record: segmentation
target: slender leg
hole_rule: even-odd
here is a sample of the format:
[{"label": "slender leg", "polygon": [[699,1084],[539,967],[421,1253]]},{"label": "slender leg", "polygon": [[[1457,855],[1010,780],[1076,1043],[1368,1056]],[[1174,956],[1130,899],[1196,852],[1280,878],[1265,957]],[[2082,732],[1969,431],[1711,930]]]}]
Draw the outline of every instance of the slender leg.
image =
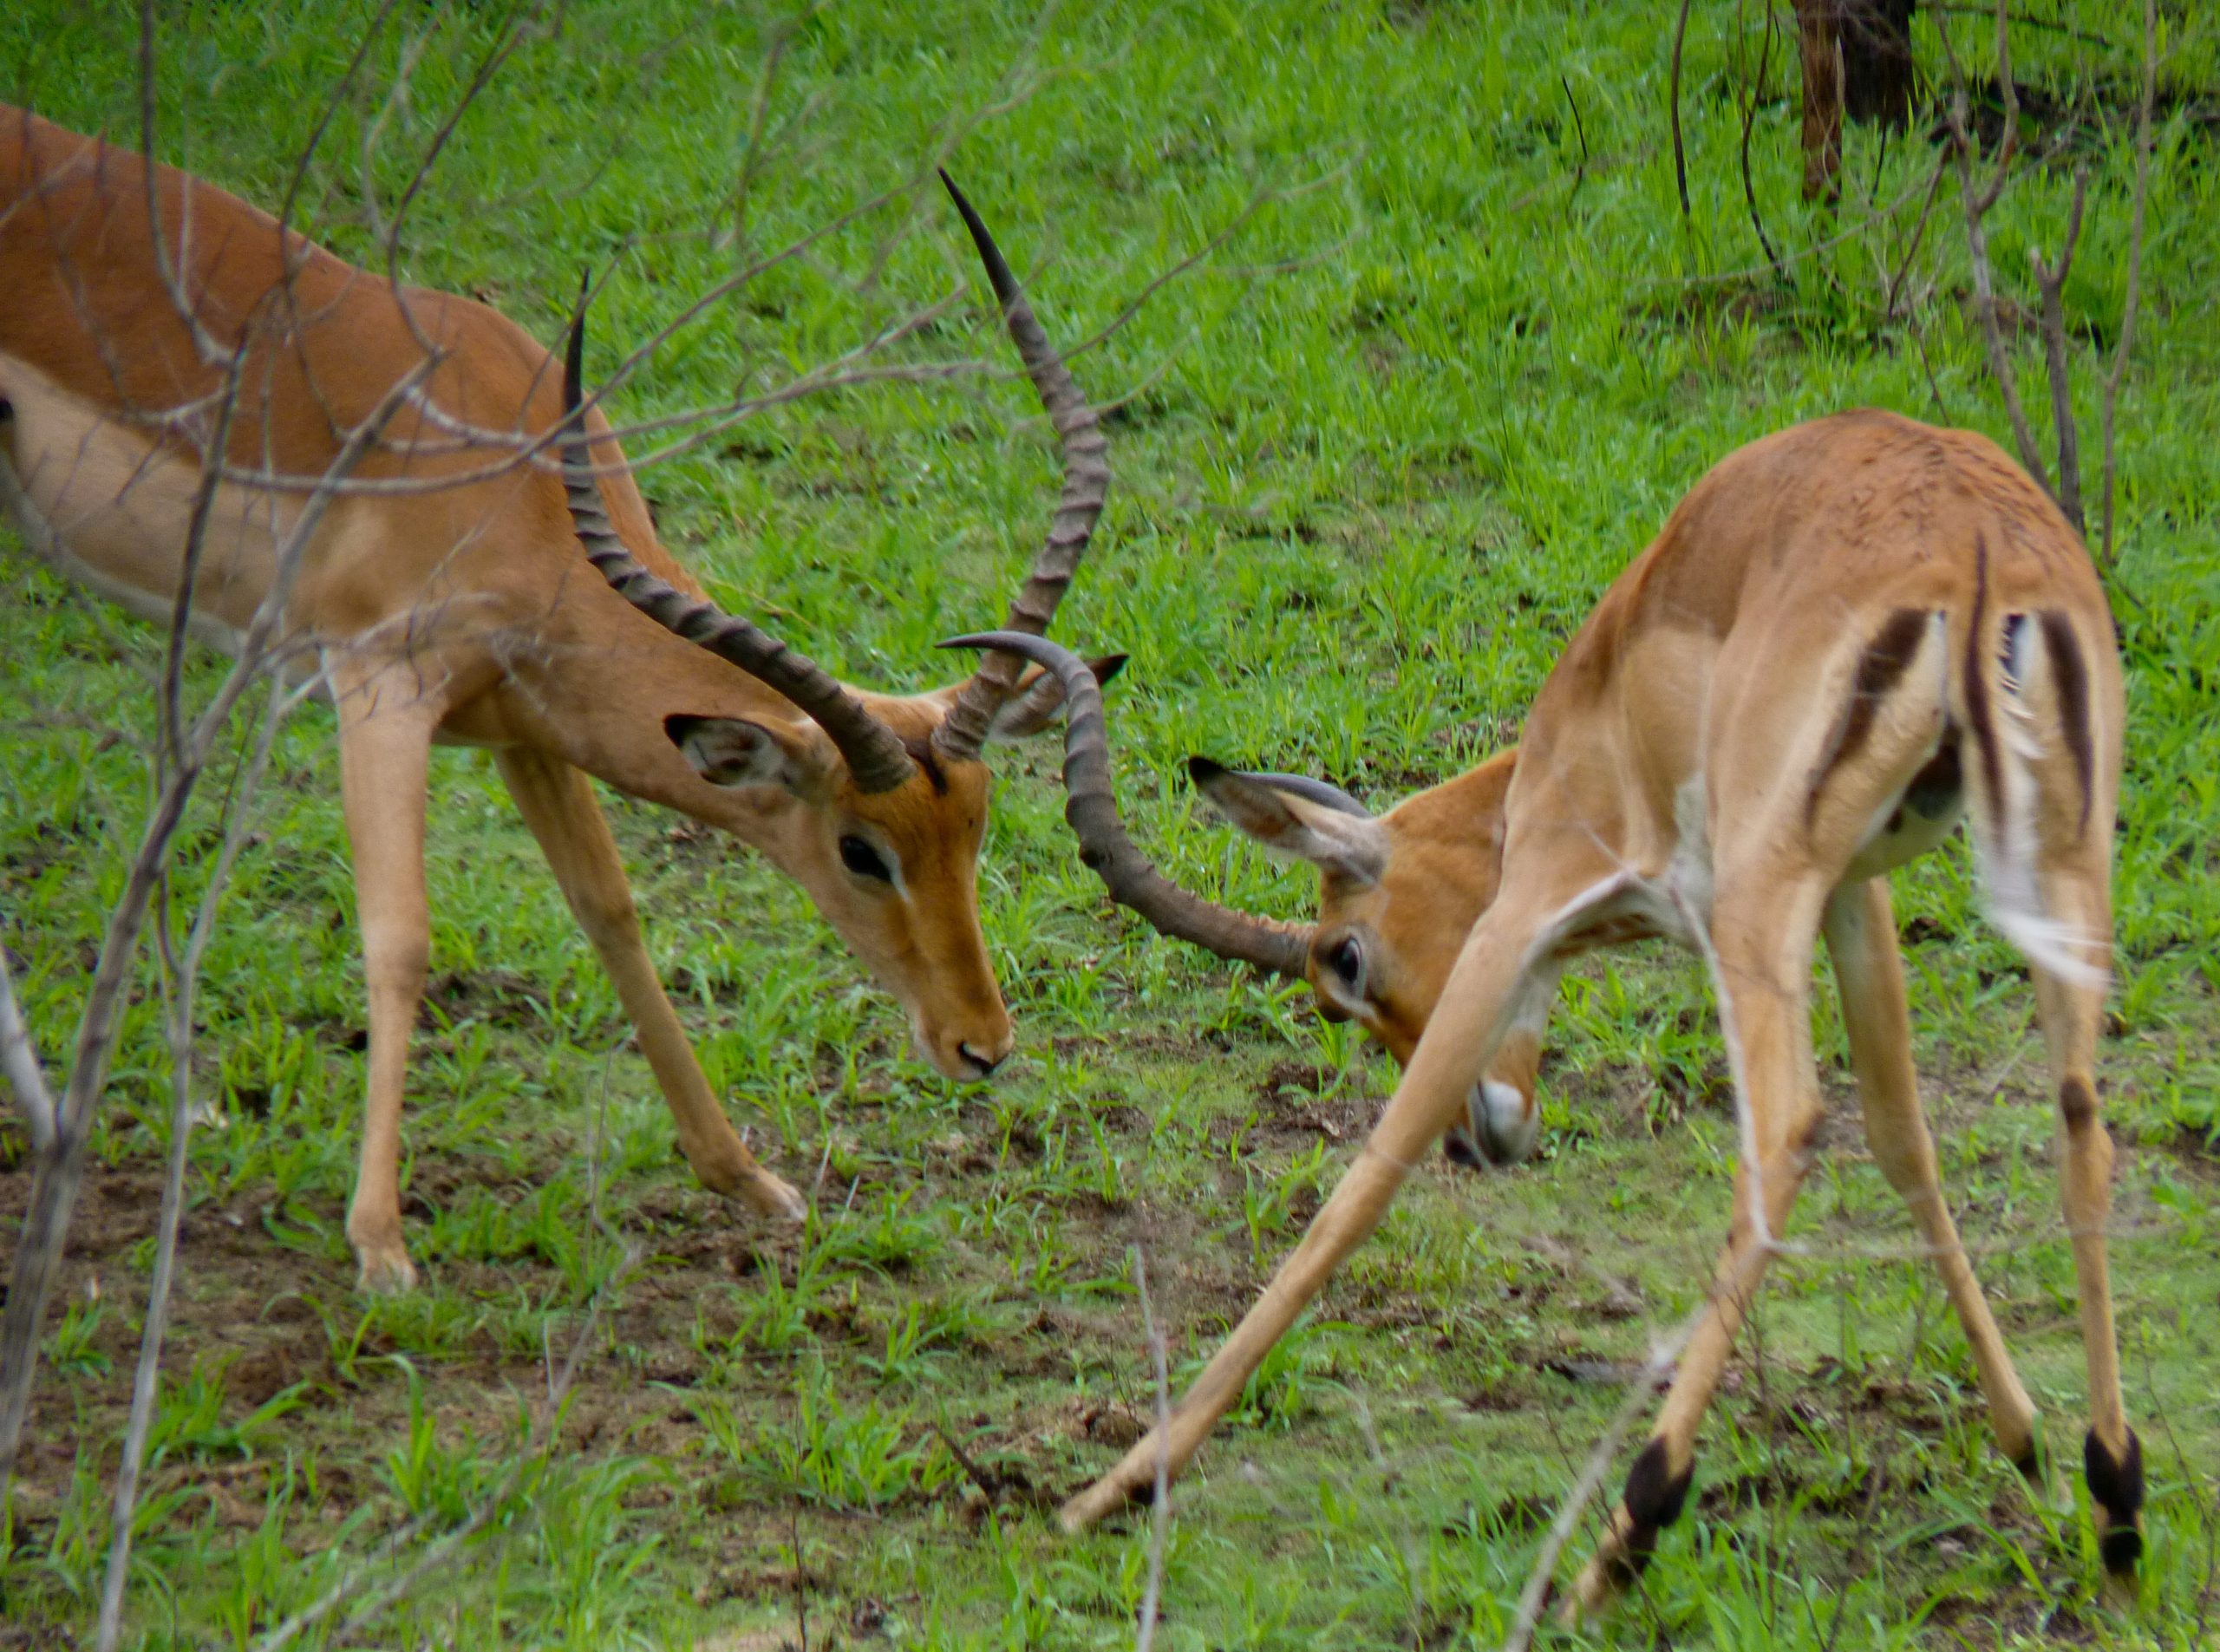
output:
[{"label": "slender leg", "polygon": [[606,969],[637,1030],[640,1044],[669,1106],[686,1159],[704,1186],[742,1199],[759,1212],[800,1221],[807,1206],[796,1191],[759,1165],[734,1131],[707,1081],[644,947],[630,891],[617,849],[584,772],[557,759],[520,748],[497,753],[500,774],[545,853],[570,906]]},{"label": "slender leg", "polygon": [[1623,893],[1629,880],[1610,878],[1583,892],[1557,880],[1568,868],[1541,865],[1504,878],[1508,894],[1484,916],[1467,938],[1427,1030],[1361,1152],[1260,1296],[1186,1394],[1164,1434],[1152,1429],[1111,1472],[1064,1505],[1059,1518],[1067,1530],[1079,1531],[1152,1485],[1161,1461],[1168,1476],[1179,1474],[1274,1345],[1323,1288],[1337,1265],[1372,1231],[1408,1173],[1452,1122],[1466,1116],[1467,1097],[1506,1031],[1544,978],[1555,979],[1544,965],[1551,945],[1593,910]]},{"label": "slender leg", "polygon": [[1834,963],[1851,1062],[1858,1084],[1869,1145],[1885,1177],[1907,1205],[1929,1251],[1969,1343],[1995,1435],[2005,1453],[2032,1480],[2035,1472],[2034,1408],[2016,1373],[1969,1263],[1939,1185],[1933,1140],[1920,1107],[1910,1046],[1909,1014],[1886,879],[1877,878],[1838,890],[1826,909],[1823,930]]},{"label": "slender leg", "polygon": [[1825,887],[1807,865],[1754,865],[1740,878],[1722,876],[1712,924],[1722,1025],[1737,1046],[1756,1162],[1747,1154],[1737,1166],[1734,1221],[1716,1270],[1707,1306],[1681,1354],[1675,1376],[1648,1443],[1638,1455],[1599,1549],[1583,1572],[1565,1610],[1569,1619],[1604,1609],[1645,1565],[1662,1529],[1679,1517],[1693,1478],[1693,1440],[1808,1168],[1821,1113],[1807,1013],[1810,960]]},{"label": "slender leg", "polygon": [[[2085,1440],[2085,1472],[2100,1535],[2100,1549],[2117,1596],[2132,1596],[2142,1544],[2139,1513],[2144,1491],[2139,1440],[2125,1421],[2106,1251],[2114,1149],[2101,1120],[2093,1065],[2105,989],[2102,981],[2069,981],[2034,965],[2034,978],[2059,1100],[2062,1157],[2062,1203],[2073,1249],[2088,1384],[2091,1425]],[[2045,906],[2051,916],[2109,945],[2111,932],[2106,851],[2100,846],[2068,865],[2046,867],[2039,878]]]},{"label": "slender leg", "polygon": [[402,1236],[398,1190],[401,1118],[409,1044],[429,962],[429,924],[423,856],[430,743],[445,705],[439,700],[421,697],[414,674],[335,676],[344,809],[355,875],[369,1009],[369,1076],[360,1165],[346,1228],[359,1262],[361,1285],[374,1291],[405,1290],[416,1281]]}]

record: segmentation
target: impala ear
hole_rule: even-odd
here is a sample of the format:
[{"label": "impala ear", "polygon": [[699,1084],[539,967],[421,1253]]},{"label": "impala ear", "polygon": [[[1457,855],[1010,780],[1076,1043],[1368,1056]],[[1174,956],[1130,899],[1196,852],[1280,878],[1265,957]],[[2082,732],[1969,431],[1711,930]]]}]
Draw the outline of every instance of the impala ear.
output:
[{"label": "impala ear", "polygon": [[762,723],[740,719],[674,715],[663,718],[664,732],[694,770],[710,784],[724,788],[775,785],[799,797],[814,796],[823,791],[828,776],[826,755],[808,736],[797,729],[778,729]]},{"label": "impala ear", "polygon": [[1236,827],[1276,853],[1313,862],[1323,870],[1366,884],[1376,883],[1383,873],[1388,855],[1386,829],[1352,798],[1322,782],[1290,776],[1244,774],[1227,769],[1206,758],[1193,755],[1189,761],[1190,774],[1208,801]]}]

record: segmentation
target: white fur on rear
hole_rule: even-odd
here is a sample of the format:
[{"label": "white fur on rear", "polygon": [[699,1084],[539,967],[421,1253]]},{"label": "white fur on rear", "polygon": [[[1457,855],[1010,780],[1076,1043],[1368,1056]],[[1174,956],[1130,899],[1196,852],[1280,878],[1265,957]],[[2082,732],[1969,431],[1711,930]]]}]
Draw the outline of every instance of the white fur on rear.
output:
[{"label": "white fur on rear", "polygon": [[2059,755],[2063,733],[2054,726],[2060,711],[2042,627],[2024,617],[2019,620],[2014,674],[2003,665],[1997,638],[1971,637],[1969,669],[1994,671],[1991,694],[2001,797],[1984,796],[1977,746],[1966,767],[1973,842],[1986,884],[1989,916],[1998,929],[2036,965],[2062,980],[2098,986],[2106,980],[2105,937],[2090,936],[2046,912],[2036,871],[2041,793],[2034,766]]}]

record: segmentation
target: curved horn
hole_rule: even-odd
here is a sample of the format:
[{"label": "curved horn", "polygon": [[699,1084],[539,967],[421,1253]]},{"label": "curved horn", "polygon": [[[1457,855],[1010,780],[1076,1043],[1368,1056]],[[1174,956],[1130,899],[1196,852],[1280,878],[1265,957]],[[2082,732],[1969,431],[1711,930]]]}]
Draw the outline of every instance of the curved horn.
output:
[{"label": "curved horn", "polygon": [[917,773],[917,764],[893,730],[877,720],[846,688],[806,657],[745,619],[725,615],[710,602],[689,597],[646,569],[629,551],[613,530],[604,508],[578,410],[586,299],[583,287],[566,344],[563,394],[565,434],[559,446],[564,482],[573,526],[588,558],[616,591],[674,633],[713,652],[776,690],[820,726],[846,761],[856,787],[865,794],[892,790]]},{"label": "curved horn", "polygon": [[1101,878],[1113,899],[1134,911],[1164,934],[1200,944],[1223,957],[1251,963],[1296,979],[1303,979],[1312,931],[1309,926],[1255,917],[1217,905],[1173,885],[1160,875],[1126,835],[1117,812],[1109,761],[1106,718],[1100,694],[1087,663],[1066,649],[1026,632],[1002,631],[962,637],[939,646],[1002,650],[1022,656],[1057,675],[1066,695],[1066,816],[1080,842],[1082,860]]},{"label": "curved horn", "polygon": [[[1064,460],[1063,488],[1047,538],[1023,586],[1010,605],[1005,629],[1035,636],[1044,634],[1079,563],[1105,503],[1109,477],[1106,443],[1096,416],[1045,336],[1009,267],[976,212],[944,169],[939,174],[976,246],[1004,315],[1007,328],[1059,437]],[[1020,667],[1014,650],[988,653],[931,739],[936,748],[952,760],[976,758],[996,711],[1014,691]]]}]

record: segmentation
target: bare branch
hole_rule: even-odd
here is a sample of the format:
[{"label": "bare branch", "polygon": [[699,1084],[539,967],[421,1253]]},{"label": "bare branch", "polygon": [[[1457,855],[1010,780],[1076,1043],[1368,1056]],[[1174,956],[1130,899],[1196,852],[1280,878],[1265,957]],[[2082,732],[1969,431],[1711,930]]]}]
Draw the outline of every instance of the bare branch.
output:
[{"label": "bare branch", "polygon": [[274,676],[269,682],[269,702],[255,741],[227,800],[225,830],[181,956],[173,946],[166,896],[156,903],[156,938],[170,978],[167,1028],[173,1097],[170,1142],[157,1230],[157,1247],[142,1327],[141,1345],[114,1498],[110,1543],[98,1627],[97,1652],[110,1652],[118,1644],[145,1452],[158,1406],[160,1352],[166,1335],[184,1201],[184,1184],[194,1110],[192,1081],[196,983],[234,863],[248,835],[251,800],[265,773],[284,716],[297,701]]},{"label": "bare branch", "polygon": [[[2021,463],[2047,492],[2052,491],[2047,467],[2030,429],[2003,335],[1984,225],[1985,217],[2002,192],[2016,144],[2017,95],[2012,90],[2008,56],[2000,56],[1999,78],[2005,88],[2006,123],[1994,176],[1984,187],[1974,181],[1968,88],[1946,23],[1936,25],[1951,81],[1950,95],[1942,103],[1951,135],[1951,157],[1958,174],[1975,294],[1975,308],[1992,374],[1999,386]],[[2003,10],[1998,7],[2000,38],[2004,34]]]},{"label": "bare branch", "polygon": [[2052,396],[2053,420],[2057,446],[2058,503],[2078,533],[2084,529],[2077,423],[2073,405],[2062,295],[2080,232],[2087,180],[2086,167],[2076,167],[2073,199],[2059,258],[2054,267],[2045,261],[2040,251],[2030,251],[2041,306],[2041,326]]},{"label": "bare branch", "polygon": [[2115,560],[2116,446],[2116,413],[2118,399],[2131,352],[2138,314],[2141,258],[2145,230],[2157,59],[2156,0],[2144,0],[2144,75],[2136,137],[2136,167],[2125,288],[2120,325],[2112,368],[2106,380],[2099,407],[2102,451],[2100,561],[2110,569]]},{"label": "bare branch", "polygon": [[[1750,162],[1750,152],[1756,111],[1769,69],[1772,28],[1769,10],[1764,20],[1764,36],[1756,85],[1737,89],[1741,114],[1740,167],[1748,214],[1766,261],[1776,278],[1786,285],[1787,274],[1765,227],[1759,207]],[[1744,11],[1738,0],[1737,72],[1740,74],[1742,47],[1746,36],[1741,27]]]},{"label": "bare branch", "polygon": [[1136,1652],[1150,1652],[1159,1615],[1166,1551],[1170,1522],[1169,1472],[1169,1428],[1171,1414],[1166,1348],[1164,1337],[1152,1313],[1147,1286],[1145,1252],[1138,1243],[1132,1248],[1136,1289],[1151,1360],[1156,1403],[1155,1432],[1160,1445],[1155,1466],[1146,1578],[1137,1626]]},{"label": "bare branch", "polygon": [[0,946],[0,1072],[5,1074],[28,1118],[34,1154],[42,1155],[49,1150],[55,1139],[56,1122],[56,1103],[39,1062],[36,1049],[21,1013],[4,946]]},{"label": "bare branch", "polygon": [[1681,114],[1681,93],[1684,44],[1691,0],[1681,0],[1672,44],[1668,78],[1668,108],[1678,201],[1684,225],[1689,220],[1691,212],[1683,134]]}]

